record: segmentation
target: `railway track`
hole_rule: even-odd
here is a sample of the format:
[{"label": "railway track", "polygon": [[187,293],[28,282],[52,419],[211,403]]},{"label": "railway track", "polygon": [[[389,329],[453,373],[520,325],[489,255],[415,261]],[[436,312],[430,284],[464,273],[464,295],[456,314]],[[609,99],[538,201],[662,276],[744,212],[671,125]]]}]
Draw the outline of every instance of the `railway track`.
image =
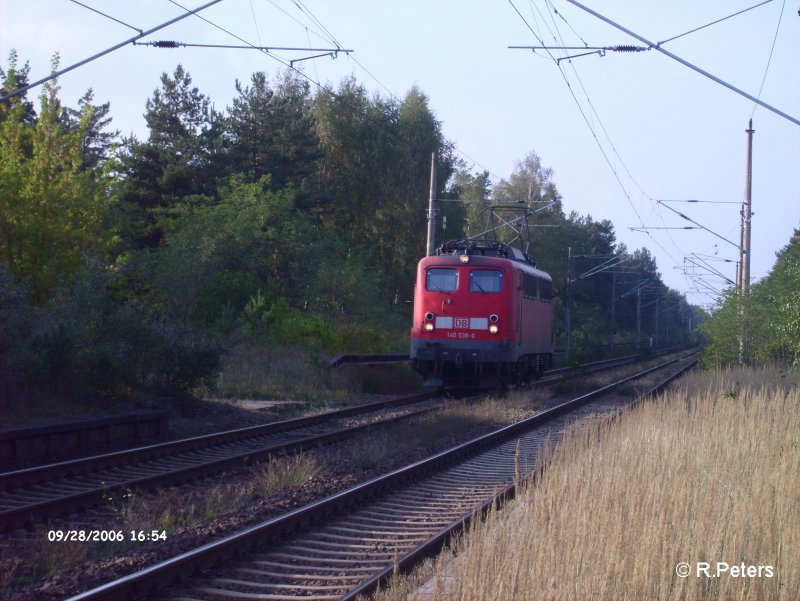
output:
[{"label": "railway track", "polygon": [[[431,410],[430,406],[415,410],[409,408],[442,395],[433,391],[419,394],[361,405],[305,417],[192,438],[4,473],[0,473],[0,531],[19,528],[36,521],[88,508],[121,491],[154,489],[173,485],[241,466],[277,454],[291,452],[353,436],[367,428],[410,417]],[[634,361],[636,357],[630,356],[588,364],[580,368],[581,373],[610,369]],[[571,370],[565,368],[547,372],[538,385],[544,385],[557,381]],[[385,417],[366,421],[368,417],[387,413]],[[362,421],[355,425],[350,420]]]},{"label": "railway track", "polygon": [[[284,452],[289,452],[345,438],[376,424],[409,417],[421,411],[408,408],[437,397],[439,393],[422,393],[416,395],[376,402],[305,417],[122,451],[0,474],[0,531],[23,526],[27,523],[95,505],[115,492],[136,489],[150,489],[167,486],[216,473]],[[366,421],[369,416],[389,415],[379,420]],[[362,421],[354,426],[353,420]]]},{"label": "railway track", "polygon": [[662,369],[673,368],[665,383],[695,364],[695,360],[673,359],[441,453],[174,558],[71,598],[71,601],[111,599],[153,598],[156,589],[191,577],[191,589],[169,590],[166,599],[351,599],[370,593],[394,573],[408,570],[422,558],[438,551],[455,531],[500,499],[513,493],[519,473],[535,465],[537,451],[545,441],[557,439],[567,424],[595,413],[614,413],[621,408],[620,400],[600,398],[622,384]]}]

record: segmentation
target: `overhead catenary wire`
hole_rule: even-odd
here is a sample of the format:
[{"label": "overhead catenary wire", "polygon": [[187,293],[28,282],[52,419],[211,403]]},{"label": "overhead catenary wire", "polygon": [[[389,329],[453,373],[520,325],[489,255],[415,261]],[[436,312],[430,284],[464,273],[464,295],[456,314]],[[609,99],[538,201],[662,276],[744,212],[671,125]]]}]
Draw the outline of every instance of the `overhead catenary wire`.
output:
[{"label": "overhead catenary wire", "polygon": [[103,51],[89,57],[70,66],[55,72],[44,78],[20,88],[0,97],[0,101],[4,101],[24,93],[33,88],[43,84],[75,69],[115,51],[144,37],[169,26],[192,15],[200,16],[196,14],[205,9],[222,1],[223,0],[210,0],[209,2],[195,9],[188,9],[181,7],[187,12],[157,26],[142,32],[138,35],[117,44]]},{"label": "overhead catenary wire", "polygon": [[689,68],[719,84],[736,93],[754,102],[758,105],[784,118],[797,125],[800,125],[800,120],[764,102],[748,93],[702,69],[658,45],[641,36],[599,13],[587,7],[576,0],[565,0],[568,2],[647,45]]},{"label": "overhead catenary wire", "polygon": [[552,13],[553,14],[559,17],[582,42],[583,42],[584,46],[589,46],[583,38],[572,26],[558,11],[551,1],[552,0],[546,0],[547,5],[549,6]]},{"label": "overhead catenary wire", "polygon": [[684,214],[666,205],[664,206],[684,219],[694,224],[704,230],[712,234],[718,238],[738,248],[738,245],[719,234],[713,231],[694,220],[690,218]]},{"label": "overhead catenary wire", "polygon": [[[597,134],[579,101],[563,70],[560,65],[557,58],[553,56],[551,52],[547,50],[548,55],[555,62],[570,93],[599,148],[605,159],[615,176],[639,221],[643,224],[641,217],[638,211],[635,207],[620,178],[598,138]],[[508,0],[513,9],[519,16],[540,44],[545,47],[543,39],[537,34],[516,6],[512,0]],[[596,110],[593,114],[597,115]],[[584,94],[586,92],[584,87]]]},{"label": "overhead catenary wire", "polygon": [[[257,36],[258,41],[260,46],[264,46],[263,45],[260,33],[260,29],[258,25],[258,21],[256,17],[255,10],[253,3],[253,0],[250,0],[250,7]],[[309,45],[310,47],[310,42]]]},{"label": "overhead catenary wire", "polygon": [[148,46],[160,48],[169,48],[173,49],[181,47],[195,47],[202,48],[258,50],[263,52],[280,51],[302,51],[307,52],[344,53],[350,53],[355,51],[351,49],[333,48],[286,47],[246,45],[209,44],[193,43],[187,43],[171,40],[156,40],[158,41],[140,42],[134,42],[134,45],[143,46]]},{"label": "overhead catenary wire", "polygon": [[[323,35],[317,31],[312,28],[309,28],[308,24],[304,23],[292,14],[279,5],[275,0],[270,0],[270,4],[289,18],[297,23],[307,31],[307,33],[313,34],[316,37],[327,42],[331,42],[330,38]],[[337,43],[333,42],[334,46]]]},{"label": "overhead catenary wire", "polygon": [[[719,235],[700,224],[695,228],[686,227],[674,228],[668,226],[664,219],[664,215],[658,202],[643,190],[627,168],[624,162],[621,158],[603,125],[602,121],[596,113],[588,94],[584,88],[588,103],[590,108],[594,113],[600,126],[603,127],[603,131],[606,136],[616,157],[621,165],[626,171],[631,182],[635,184],[642,193],[644,198],[646,198],[652,202],[652,212],[657,214],[664,227],[655,228],[653,227],[631,228],[630,229],[643,232],[651,239],[653,243],[661,249],[669,257],[676,269],[682,270],[687,277],[691,277],[683,267],[683,263],[678,261],[662,244],[660,244],[651,231],[656,229],[663,230],[670,241],[680,254],[684,255],[686,254],[678,245],[670,233],[672,229],[703,229],[714,235]],[[530,22],[524,17],[511,0],[509,0],[515,11],[542,46],[548,48],[548,54],[553,61],[558,63],[559,59],[552,55],[549,50],[555,49],[554,47],[546,45],[543,40],[544,35],[537,35],[531,26]],[[604,157],[612,170],[629,202],[634,209],[641,224],[644,226],[644,222],[641,215],[634,208],[627,187],[622,185],[615,167],[611,162],[605,152],[603,152]],[[563,50],[572,49],[593,48],[581,37],[576,33],[574,28],[570,25],[570,29],[579,37],[584,46],[575,45],[571,46],[558,39],[553,33],[553,38],[557,45],[559,41],[563,43],[555,48]],[[685,33],[678,36],[673,36],[673,39],[697,31],[713,24],[727,19],[747,11],[739,11],[739,12],[704,26]],[[600,145],[600,141],[597,135],[594,131],[592,125],[581,110],[584,119],[591,130],[596,142]],[[557,14],[560,19],[566,23],[569,24],[564,17],[553,6],[550,12]],[[579,83],[583,86],[583,82],[577,72],[574,64],[570,60],[570,63]],[[561,68],[560,69],[562,74],[569,89],[570,84]],[[544,0],[548,6],[552,6],[552,2],[549,0]],[[766,4],[767,2],[762,2],[753,8]],[[573,98],[577,101],[575,95],[570,88]],[[534,21],[536,21],[536,15],[533,14]],[[646,39],[644,43],[649,43]],[[605,49],[610,47],[601,47]],[[707,201],[711,203],[716,201]],[[721,203],[726,201],[717,201]],[[553,18],[554,23],[555,25],[555,18]],[[670,41],[665,39],[665,42]],[[729,242],[726,238],[725,241]],[[563,58],[559,60],[565,60]]]},{"label": "overhead catenary wire", "polygon": [[694,199],[657,199],[657,202],[662,203],[694,203],[717,204],[742,204],[738,201],[714,201]]},{"label": "overhead catenary wire", "polygon": [[[258,49],[274,60],[294,71],[300,76],[304,78],[321,90],[336,98],[340,97],[336,92],[322,84],[319,80],[315,80],[302,71],[295,68],[294,64],[298,60],[286,60],[269,51],[279,49],[271,47],[260,48],[238,35],[200,15],[195,15],[200,19],[245,44],[247,48]],[[327,32],[328,38],[312,31],[314,35],[332,42],[336,45],[339,52],[343,52],[388,93],[395,101],[399,102],[399,98],[351,54],[354,50],[341,48],[341,45],[325,26],[307,9],[294,2],[295,6]],[[453,148],[473,163],[484,169],[501,182],[506,180],[492,173],[477,161],[473,159],[454,145]],[[271,2],[274,6],[308,30],[306,26],[282,8]],[[174,5],[183,8],[176,0],[168,0]],[[287,47],[281,50],[289,50]]]},{"label": "overhead catenary wire", "polygon": [[292,0],[293,4],[295,4],[302,13],[306,15],[324,31],[328,35],[328,39],[332,42],[337,46],[341,46],[333,35],[325,26],[305,5],[301,0]]},{"label": "overhead catenary wire", "polygon": [[[630,194],[623,183],[617,170],[605,150],[591,122],[580,103],[558,59],[547,49],[547,53],[556,64],[575,103],[601,152],[642,227],[644,227],[644,222],[640,213],[634,204]],[[579,74],[570,61],[574,73],[585,96],[592,113],[596,118],[615,155],[630,179],[648,200],[653,200],[643,189],[630,172],[618,152],[595,108]],[[516,6],[512,0],[508,0],[514,10],[541,45],[545,46],[542,35],[538,35]],[[645,231],[650,238],[676,265],[681,265],[650,233]],[[556,34],[550,30],[553,39],[557,42]],[[557,32],[559,27],[554,23]]]},{"label": "overhead catenary wire", "polygon": [[667,43],[714,25],[725,21],[771,2],[775,0],[765,0],[755,5],[714,21],[688,31],[677,35],[657,43],[656,46],[660,46]]},{"label": "overhead catenary wire", "polygon": [[[769,70],[771,63],[783,15],[785,8],[785,4],[786,0],[783,0],[783,2],[777,25],[770,51],[769,56],[757,97],[760,99]],[[758,107],[757,103],[753,108],[750,118],[751,121]]]},{"label": "overhead catenary wire", "polygon": [[[267,50],[261,50],[267,56],[278,62],[307,80],[321,89],[335,96],[337,95],[331,90],[323,85],[318,81],[313,79],[302,71],[294,67],[294,62],[298,62],[299,59],[293,60],[287,60],[282,58]],[[220,30],[245,44],[249,47],[258,49],[254,44],[238,35],[200,15],[194,15],[210,25]],[[168,0],[173,4],[179,7],[184,8],[175,0]],[[350,52],[355,52],[352,50],[348,50],[348,57]]]},{"label": "overhead catenary wire", "polygon": [[[286,60],[269,51],[279,49],[276,47],[258,47],[242,37],[207,19],[200,15],[195,15],[200,19],[245,44],[247,48],[260,50],[270,57],[293,71],[333,97],[341,98],[336,92],[322,84],[319,80],[315,80],[302,71],[295,68],[294,64],[298,60]],[[343,49],[336,39],[317,17],[312,14],[303,4],[302,8],[297,2],[293,2],[301,12],[309,17],[329,35],[327,37],[319,35],[317,32],[313,32],[316,36],[334,43],[338,52],[343,52],[388,93],[396,102],[400,102],[399,98],[361,63],[350,53],[356,52],[351,49]],[[502,181],[506,181],[492,172],[454,145],[454,150],[476,165],[488,172],[496,179]],[[306,26],[282,8],[271,2],[274,6],[308,30]],[[175,0],[168,1],[181,8],[185,8]],[[225,47],[222,45],[206,45],[210,47]],[[283,50],[294,50],[294,48],[279,48]],[[311,48],[306,50],[314,51],[321,50]]]},{"label": "overhead catenary wire", "polygon": [[684,260],[689,263],[707,270],[711,273],[721,278],[725,282],[731,285],[735,285],[735,282],[726,276],[717,269],[708,264],[705,260],[693,253],[694,258],[695,258],[703,264],[701,265],[692,259],[685,257]]},{"label": "overhead catenary wire", "polygon": [[[647,235],[655,245],[659,247],[676,266],[681,265],[668,250],[653,237],[652,233],[644,228],[644,222],[641,215],[635,206],[629,190],[624,186],[614,165],[610,160],[603,147],[592,125],[586,117],[578,101],[560,64],[561,59],[555,59],[548,49],[548,54],[554,59],[574,99],[605,159],[616,179],[622,191],[642,226],[641,231]],[[581,77],[571,59],[569,63],[585,96],[589,108],[599,124],[602,131],[612,150],[614,155],[625,171],[629,179],[652,204],[654,200],[644,190],[637,180],[633,176],[618,151],[595,107]],[[564,43],[558,25],[552,15],[556,11],[550,0],[546,0],[546,4],[551,7],[551,20],[556,33],[550,32],[556,42],[560,41]],[[672,238],[667,231],[668,237],[680,254],[684,254]],[[559,15],[562,21],[567,21],[563,16]],[[534,36],[541,40],[543,36]],[[581,40],[585,42],[582,37],[578,36]],[[658,206],[653,204],[654,209]]]},{"label": "overhead catenary wire", "polygon": [[89,10],[106,18],[131,29],[140,33],[143,33],[143,30],[137,27],[131,25],[120,20],[97,9],[88,5],[82,3],[77,0],[69,0],[73,3]]},{"label": "overhead catenary wire", "polygon": [[[760,101],[760,98],[754,98],[748,94],[721,80],[699,68],[684,60],[661,48],[656,46],[644,38],[634,33],[606,18],[592,10],[585,7],[579,3],[573,0],[566,0],[576,6],[595,16],[628,34],[640,41],[647,44],[651,47],[673,58],[679,62],[708,77],[724,86],[729,88],[734,91],[741,94],[757,103],[757,105],[763,106],[768,109],[786,118],[795,123],[800,124],[800,121],[799,121],[777,109]],[[645,232],[657,245],[657,241],[653,237],[648,230],[651,229],[657,229],[655,228],[645,228],[640,216],[637,211],[637,216],[642,224],[643,228],[629,228],[633,230]],[[700,229],[703,229],[724,240],[730,243],[730,241],[702,225],[692,220],[689,220],[699,226]],[[560,61],[565,59],[555,59],[550,53],[548,48],[548,54],[550,54],[552,59],[553,57],[556,61],[560,69]],[[667,253],[676,265],[678,265],[677,261],[672,256]],[[530,26],[524,18],[522,19],[530,29]],[[657,228],[662,229],[668,230],[673,228],[664,227],[666,228]],[[695,229],[693,228],[685,227],[679,229]],[[666,252],[666,250],[659,244],[658,246]],[[687,217],[679,213],[683,218],[688,219]],[[774,38],[777,39],[777,30]],[[677,36],[673,39],[675,39],[682,36]],[[696,30],[703,29],[701,28],[696,28]],[[693,32],[687,32],[685,35]],[[540,41],[541,43],[541,38],[537,37]],[[597,142],[597,138],[595,134],[595,139]],[[773,48],[775,42],[773,40]],[[520,14],[518,10],[517,9],[517,13]],[[663,217],[661,217],[662,221],[663,223]],[[543,41],[542,43],[543,47],[544,45]],[[579,82],[580,80],[579,76],[578,78]],[[607,156],[606,158],[607,162],[608,160]],[[616,177],[616,172],[614,172],[614,173]],[[572,58],[570,57],[564,57],[567,58]],[[716,21],[719,22],[720,20]],[[763,81],[762,86],[763,88]],[[512,4],[513,7],[513,1]],[[574,65],[573,68],[574,71]],[[760,91],[759,94],[760,97]],[[574,99],[574,93],[573,96]],[[674,245],[674,239],[673,242]],[[731,15],[734,16],[736,15]],[[583,55],[578,55],[581,56]],[[563,76],[563,71],[562,74]],[[765,76],[766,78],[766,73]],[[604,155],[605,157],[605,152]],[[612,169],[613,171],[613,166]],[[629,200],[630,202],[630,197]],[[515,8],[516,11],[516,7]],[[619,178],[618,179],[619,182]]]}]

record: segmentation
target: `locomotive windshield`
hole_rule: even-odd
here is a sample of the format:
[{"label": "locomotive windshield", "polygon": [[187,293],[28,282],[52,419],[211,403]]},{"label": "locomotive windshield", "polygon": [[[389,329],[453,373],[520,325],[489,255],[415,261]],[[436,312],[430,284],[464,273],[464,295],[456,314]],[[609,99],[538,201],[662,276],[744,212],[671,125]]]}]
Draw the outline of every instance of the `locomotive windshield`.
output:
[{"label": "locomotive windshield", "polygon": [[447,268],[432,268],[427,270],[426,279],[426,288],[428,291],[451,292],[457,290],[458,276],[457,269]]},{"label": "locomotive windshield", "polygon": [[470,291],[484,293],[497,293],[501,291],[502,287],[502,281],[503,273],[498,270],[493,270],[475,269],[470,272]]}]

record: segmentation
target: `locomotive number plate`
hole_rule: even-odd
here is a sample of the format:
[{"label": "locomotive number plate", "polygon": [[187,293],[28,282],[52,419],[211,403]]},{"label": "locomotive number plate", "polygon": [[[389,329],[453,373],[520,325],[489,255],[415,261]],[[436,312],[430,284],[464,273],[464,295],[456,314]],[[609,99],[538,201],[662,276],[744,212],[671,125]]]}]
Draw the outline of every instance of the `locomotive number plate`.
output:
[{"label": "locomotive number plate", "polygon": [[452,331],[447,333],[447,337],[453,339],[475,339],[477,335],[473,332],[456,332]]}]

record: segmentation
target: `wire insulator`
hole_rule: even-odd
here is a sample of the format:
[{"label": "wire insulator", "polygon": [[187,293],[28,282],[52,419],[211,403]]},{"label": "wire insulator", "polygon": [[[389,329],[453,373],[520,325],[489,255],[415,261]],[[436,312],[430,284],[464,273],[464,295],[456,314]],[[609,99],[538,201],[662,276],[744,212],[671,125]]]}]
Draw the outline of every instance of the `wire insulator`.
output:
[{"label": "wire insulator", "polygon": [[620,52],[638,52],[644,50],[644,48],[639,46],[631,45],[619,45],[612,48],[613,51]]},{"label": "wire insulator", "polygon": [[159,48],[177,48],[182,45],[178,42],[170,40],[163,40],[151,42],[152,46]]}]

